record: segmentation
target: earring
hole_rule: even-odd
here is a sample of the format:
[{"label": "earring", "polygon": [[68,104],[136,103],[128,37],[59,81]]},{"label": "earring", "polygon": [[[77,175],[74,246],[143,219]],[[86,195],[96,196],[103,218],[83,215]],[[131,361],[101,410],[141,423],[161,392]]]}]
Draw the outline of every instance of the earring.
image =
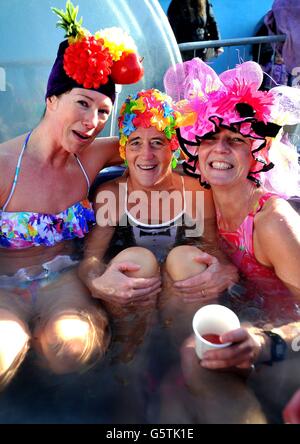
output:
[{"label": "earring", "polygon": [[172,169],[175,169],[177,167],[179,156],[180,158],[180,148],[175,151],[174,151],[171,164]]}]

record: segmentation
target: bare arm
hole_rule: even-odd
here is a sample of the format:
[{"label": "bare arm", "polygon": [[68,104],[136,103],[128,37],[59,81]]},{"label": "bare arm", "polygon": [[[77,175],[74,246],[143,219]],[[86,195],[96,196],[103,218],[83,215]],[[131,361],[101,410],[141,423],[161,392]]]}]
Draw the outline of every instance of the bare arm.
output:
[{"label": "bare arm", "polygon": [[[235,367],[242,368],[250,368],[252,364],[271,362],[271,339],[264,332],[261,328],[257,328],[253,326],[244,326],[240,328],[224,334],[220,337],[221,343],[232,342],[231,346],[218,350],[210,350],[206,352],[200,366],[211,369],[218,369]],[[298,359],[298,353],[300,345],[300,321],[294,321],[278,327],[272,328],[272,332],[278,334],[286,343],[286,348],[285,359],[293,358]]]},{"label": "bare arm", "polygon": [[118,137],[103,137],[99,138],[96,138],[92,145],[93,152],[94,156],[94,159],[96,159],[103,163],[102,167],[104,167],[121,164],[124,161],[120,158],[119,151],[119,141]]},{"label": "bare arm", "polygon": [[79,267],[79,275],[82,280],[89,289],[94,297],[113,303],[123,305],[127,305],[133,302],[137,302],[141,305],[148,303],[152,296],[158,292],[160,288],[160,280],[158,277],[152,278],[135,278],[126,276],[126,271],[136,271],[140,269],[139,265],[129,261],[118,263],[113,262],[107,266],[103,261],[104,256],[108,248],[114,234],[116,226],[119,220],[119,215],[117,214],[118,204],[118,180],[116,181],[102,185],[97,191],[94,205],[96,214],[97,225],[89,235],[85,247],[84,258]]},{"label": "bare arm", "polygon": [[90,290],[93,294],[94,287],[93,283],[94,279],[102,275],[106,269],[106,265],[104,264],[103,259],[114,233],[114,227],[100,227],[96,225],[92,231],[89,234],[85,243],[84,257],[80,264],[78,271],[80,277],[85,284]]},{"label": "bare arm", "polygon": [[[292,294],[298,298],[300,293],[300,278],[299,274],[300,254],[300,217],[287,202],[281,199],[272,199],[255,219],[254,242],[254,248],[256,259],[264,265],[273,268],[277,276],[290,290]],[[221,342],[232,342],[231,346],[223,349],[206,352],[200,366],[211,369],[218,369],[235,367],[248,368],[254,363],[267,362],[271,360],[271,341],[261,328],[245,325],[241,328],[221,335]],[[276,333],[287,343],[286,358],[297,358],[298,354],[294,352],[299,350],[300,344],[300,321],[293,321],[271,329]]]},{"label": "bare arm", "polygon": [[25,134],[16,138],[0,144],[0,208],[3,206],[11,190],[13,183],[14,175],[18,157],[21,147],[25,137]]},{"label": "bare arm", "polygon": [[300,261],[300,217],[294,209],[285,201],[281,199],[273,199],[259,217],[255,218],[254,241],[254,251],[257,260],[263,264],[274,269],[277,276],[291,292],[295,297],[300,298],[300,275],[299,271]]},{"label": "bare arm", "polygon": [[96,190],[93,204],[96,218],[96,225],[86,238],[84,252],[84,257],[79,268],[79,273],[80,277],[88,288],[89,288],[93,295],[97,294],[95,286],[95,279],[96,279],[103,275],[107,267],[103,260],[114,234],[119,218],[114,210],[118,207],[118,196],[117,192],[118,188],[117,181],[110,183],[106,183],[102,185]]},{"label": "bare arm", "polygon": [[110,166],[123,164],[119,154],[119,141],[117,137],[102,137],[94,140],[94,142],[89,146],[87,150],[82,152],[80,159],[89,175],[90,180],[92,182],[98,173],[104,168]]},{"label": "bare arm", "polygon": [[7,193],[6,190],[5,175],[4,164],[4,160],[2,155],[1,157],[1,151],[0,153],[0,209],[3,206],[6,198]]},{"label": "bare arm", "polygon": [[[254,234],[254,250],[256,258],[261,264],[274,269],[277,276],[298,300],[300,293],[300,277],[299,273],[300,255],[300,217],[286,201],[278,198],[268,201],[263,210],[255,217]],[[205,367],[213,369],[231,367],[231,366],[248,367],[253,363],[269,361],[271,357],[271,340],[261,329],[251,326],[227,333],[222,338],[222,342],[232,342],[232,346],[226,349],[214,352],[208,352],[206,357],[201,364]],[[296,358],[300,343],[300,321],[295,321],[284,324],[271,330],[281,336],[287,344],[287,357]]]}]

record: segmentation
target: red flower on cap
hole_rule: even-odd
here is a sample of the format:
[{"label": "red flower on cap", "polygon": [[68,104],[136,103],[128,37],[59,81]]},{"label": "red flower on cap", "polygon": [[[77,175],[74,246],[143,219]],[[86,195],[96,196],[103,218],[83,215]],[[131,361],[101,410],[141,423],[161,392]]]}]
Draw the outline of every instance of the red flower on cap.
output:
[{"label": "red flower on cap", "polygon": [[52,8],[53,12],[58,15],[60,19],[57,25],[65,30],[69,46],[65,51],[63,67],[67,75],[85,88],[89,89],[92,88],[97,89],[101,86],[109,82],[109,75],[113,82],[123,84],[135,83],[142,78],[144,71],[139,58],[136,52],[136,48],[132,39],[122,30],[118,28],[109,28],[97,32],[95,36],[91,35],[89,31],[82,27],[82,18],[77,22],[78,6],[76,8],[70,0],[67,0],[65,11],[56,8]]},{"label": "red flower on cap", "polygon": [[97,89],[102,84],[106,84],[111,71],[110,69],[113,63],[111,55],[108,49],[103,46],[103,39],[96,40],[92,35],[70,45],[66,50],[64,56],[64,68],[66,73],[80,84],[81,84],[86,88],[93,88]]}]

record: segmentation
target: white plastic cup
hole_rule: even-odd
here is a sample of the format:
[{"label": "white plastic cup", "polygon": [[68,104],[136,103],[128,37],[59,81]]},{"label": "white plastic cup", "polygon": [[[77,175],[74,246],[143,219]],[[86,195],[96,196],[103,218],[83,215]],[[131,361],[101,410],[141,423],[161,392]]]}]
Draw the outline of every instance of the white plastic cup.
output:
[{"label": "white plastic cup", "polygon": [[195,314],[193,318],[193,328],[195,336],[195,350],[199,359],[203,359],[203,355],[207,350],[214,349],[219,349],[231,345],[231,343],[213,343],[202,337],[205,335],[215,335],[219,336],[227,332],[240,328],[240,321],[234,312],[226,307],[216,304],[210,304],[199,309]]}]

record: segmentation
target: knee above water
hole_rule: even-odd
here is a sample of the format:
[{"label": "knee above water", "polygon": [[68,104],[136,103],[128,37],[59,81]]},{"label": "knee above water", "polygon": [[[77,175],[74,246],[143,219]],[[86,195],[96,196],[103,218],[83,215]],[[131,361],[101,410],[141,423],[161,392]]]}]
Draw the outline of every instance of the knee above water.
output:
[{"label": "knee above water", "polygon": [[48,362],[50,368],[57,373],[65,373],[78,370],[82,367],[90,364],[98,358],[102,357],[106,350],[108,341],[106,340],[107,332],[104,327],[100,332],[89,317],[77,315],[65,315],[59,317],[50,319],[47,324],[39,339],[42,350],[45,357]]},{"label": "knee above water", "polygon": [[183,246],[178,246],[172,249],[168,255],[166,261],[166,269],[168,273],[174,281],[184,280],[196,275],[204,271],[207,267],[207,264],[195,261],[195,259],[201,252],[197,247],[190,245],[181,245]]},{"label": "knee above water", "polygon": [[112,263],[131,262],[136,264],[142,267],[136,271],[125,272],[129,277],[146,278],[150,278],[155,276],[158,272],[159,268],[158,263],[153,253],[149,250],[143,247],[129,247],[121,252],[113,258]]},{"label": "knee above water", "polygon": [[24,358],[29,347],[29,335],[21,324],[14,320],[6,319],[8,320],[0,320],[0,389],[4,387],[11,379],[17,370]]}]

